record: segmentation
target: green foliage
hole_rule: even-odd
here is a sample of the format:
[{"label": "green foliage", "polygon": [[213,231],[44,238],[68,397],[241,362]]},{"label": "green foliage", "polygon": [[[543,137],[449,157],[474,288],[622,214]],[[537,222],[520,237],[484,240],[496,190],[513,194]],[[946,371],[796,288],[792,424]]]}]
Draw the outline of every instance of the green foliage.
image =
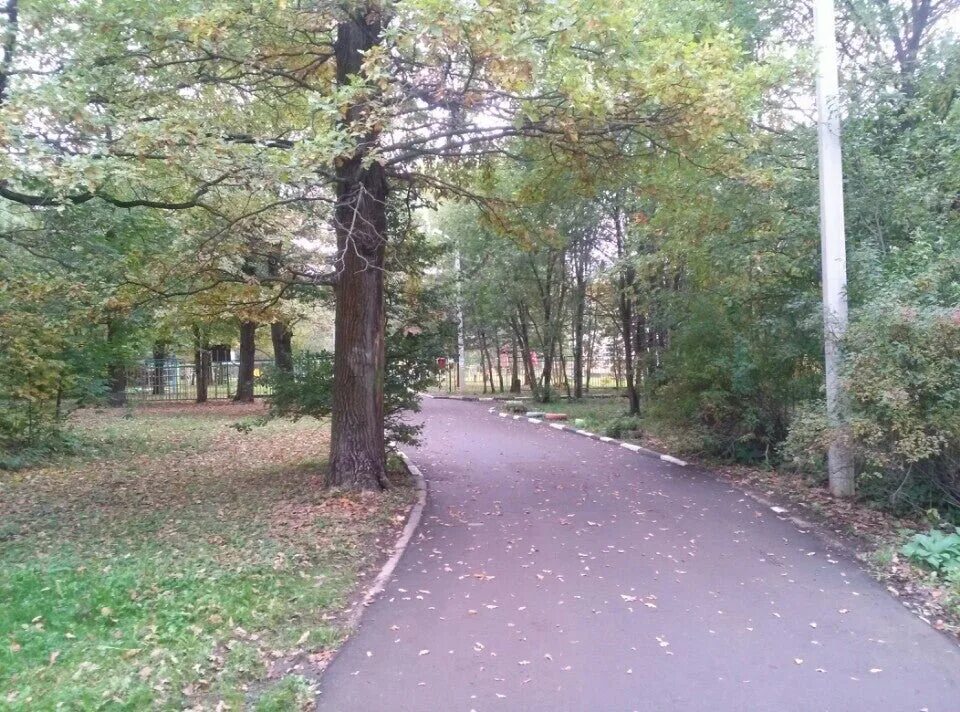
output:
[{"label": "green foliage", "polygon": [[[415,443],[419,428],[405,421],[404,414],[419,409],[419,395],[435,380],[435,355],[438,351],[434,344],[435,334],[411,332],[398,329],[388,334],[384,392],[385,425],[388,438],[397,442]],[[274,387],[269,407],[273,416],[297,419],[307,416],[315,418],[327,418],[332,414],[334,381],[333,354],[325,351],[317,353],[303,352],[295,356],[294,371],[289,374],[274,369],[265,378]]]},{"label": "green foliage", "polygon": [[878,303],[863,310],[849,332],[847,382],[852,402],[853,413],[850,423],[850,436],[867,471],[881,472],[893,499],[906,496],[923,509],[945,502],[955,507],[960,506],[960,357],[960,313],[954,308],[931,307]]},{"label": "green foliage", "polygon": [[82,286],[51,282],[2,279],[5,271],[0,267],[0,467],[10,467],[26,462],[47,451],[60,449],[66,444],[61,429],[63,419],[75,402],[93,399],[99,393],[101,385],[98,370],[100,353],[93,344],[89,349],[80,348],[84,339],[94,337],[94,332],[84,320],[84,310],[71,303],[71,299],[83,298],[84,292]]},{"label": "green foliage", "polygon": [[820,378],[815,359],[816,338],[808,331],[794,327],[796,322],[788,318],[790,307],[786,306],[781,314],[758,318],[751,306],[738,301],[734,295],[742,286],[733,279],[720,278],[712,286],[729,297],[719,298],[714,294],[672,298],[665,306],[677,323],[663,368],[649,383],[649,413],[657,420],[696,427],[703,435],[702,448],[711,455],[744,462],[776,460],[776,447],[784,438],[794,410],[802,400],[816,394]]},{"label": "green foliage", "polygon": [[272,386],[273,393],[269,400],[272,415],[297,419],[307,416],[317,418],[328,418],[332,411],[333,387],[333,354],[326,351],[314,353],[304,351],[294,355],[294,368],[292,374],[273,369],[264,375],[265,382]]},{"label": "green foliage", "polygon": [[[917,511],[943,506],[955,512],[960,503],[960,481],[957,466],[960,461],[960,321],[955,308],[924,305],[917,300],[904,304],[885,300],[857,309],[846,341],[845,383],[849,394],[850,416],[847,426],[835,431],[827,426],[823,401],[813,401],[801,408],[793,421],[782,451],[785,463],[806,472],[821,472],[825,452],[833,438],[844,438],[857,456],[859,486],[863,496],[886,507]],[[909,300],[909,295],[900,290],[899,297]]]},{"label": "green foliage", "polygon": [[800,405],[792,420],[788,434],[779,450],[782,465],[785,470],[791,469],[799,472],[823,474],[826,456],[832,436],[826,417],[826,403],[822,400],[812,400]]},{"label": "green foliage", "polygon": [[605,423],[603,428],[603,432],[606,436],[619,439],[626,438],[634,438],[643,433],[643,423],[639,416],[621,415]]},{"label": "green foliage", "polygon": [[937,571],[948,571],[960,568],[960,527],[953,532],[948,533],[935,529],[925,533],[916,533],[901,547],[900,552],[914,562],[923,564]]}]

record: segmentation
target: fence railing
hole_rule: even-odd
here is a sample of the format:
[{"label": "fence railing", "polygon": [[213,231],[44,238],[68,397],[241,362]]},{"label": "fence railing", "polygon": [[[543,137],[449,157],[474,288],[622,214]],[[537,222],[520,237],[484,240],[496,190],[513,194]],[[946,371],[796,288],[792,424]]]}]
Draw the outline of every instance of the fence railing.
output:
[{"label": "fence railing", "polygon": [[[149,359],[127,369],[127,387],[126,392],[128,400],[147,401],[195,401],[197,394],[197,376],[195,364],[174,359],[157,360]],[[207,400],[230,400],[236,395],[239,366],[237,362],[208,363],[207,384]],[[254,371],[254,396],[269,396],[273,391],[262,377],[266,370],[274,365],[272,360],[256,360]]]}]

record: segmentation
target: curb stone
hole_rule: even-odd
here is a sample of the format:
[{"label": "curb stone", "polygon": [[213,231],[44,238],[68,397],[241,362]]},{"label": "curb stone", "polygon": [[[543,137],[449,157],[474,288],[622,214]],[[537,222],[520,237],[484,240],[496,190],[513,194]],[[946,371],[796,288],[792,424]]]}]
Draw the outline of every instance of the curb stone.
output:
[{"label": "curb stone", "polygon": [[[817,523],[796,514],[797,503],[793,502],[785,506],[776,503],[756,491],[749,485],[727,481],[727,485],[767,510],[782,521],[788,521],[802,533],[811,533],[823,544],[827,551],[841,552],[862,569],[873,579],[882,582],[869,568],[864,566],[865,558],[859,547],[829,531],[823,523]],[[621,446],[626,449],[657,458],[665,462],[684,467],[689,466],[687,462],[678,458],[606,436],[599,435],[586,430],[543,421],[528,415],[522,419],[534,425],[546,424],[557,430],[567,430],[578,435],[607,443]],[[924,623],[938,630],[920,609],[916,608],[908,601],[899,599],[895,593],[894,598]],[[718,481],[725,481],[721,473],[709,472]],[[497,413],[497,407],[488,407],[488,413]],[[499,412],[500,417],[506,417],[511,414]],[[952,635],[945,633],[950,639],[955,641]]]},{"label": "curb stone", "polygon": [[[545,421],[539,418],[518,416],[514,415],[513,420],[523,419],[532,424],[539,425],[544,424],[556,430],[565,431],[602,442],[617,445],[631,451],[655,458],[682,467],[687,467],[690,463],[671,455],[662,453],[637,445],[606,436],[602,436],[586,430],[567,426],[560,423]],[[798,529],[809,531],[815,531],[826,545],[842,550],[851,551],[850,547],[834,536],[829,534],[809,521],[792,513],[788,508],[776,505],[766,498],[748,489],[740,488],[746,496],[767,508],[780,519],[790,520]],[[490,407],[487,412],[496,413],[501,417],[511,417],[508,413],[497,411],[496,407]],[[856,559],[860,557],[854,552]]]},{"label": "curb stone", "polygon": [[414,479],[417,498],[410,511],[405,525],[393,547],[392,555],[383,565],[371,585],[349,613],[346,619],[344,643],[359,626],[364,611],[383,590],[391,577],[401,557],[408,547],[421,520],[426,501],[427,491],[425,479],[422,473],[406,454],[398,450],[397,453]]},{"label": "curb stone", "polygon": [[[512,415],[513,420],[524,420],[532,424],[545,424],[552,429],[570,432],[583,437],[617,445],[634,452],[657,458],[662,461],[682,467],[686,467],[688,463],[682,459],[637,445],[594,433],[565,424],[556,422],[547,422],[540,418]],[[504,412],[498,412],[499,417],[506,418],[511,417],[511,414]],[[497,413],[496,407],[489,407],[488,412]],[[536,415],[541,414],[537,411]]]},{"label": "curb stone", "polygon": [[383,565],[370,586],[347,613],[343,627],[344,635],[341,643],[329,658],[321,665],[314,682],[320,686],[314,690],[314,696],[323,694],[323,674],[338,656],[360,625],[364,611],[385,588],[402,556],[408,547],[419,525],[426,504],[427,490],[425,478],[418,467],[414,465],[406,452],[395,450],[414,480],[417,498],[410,510],[406,523],[394,545],[391,556]]}]

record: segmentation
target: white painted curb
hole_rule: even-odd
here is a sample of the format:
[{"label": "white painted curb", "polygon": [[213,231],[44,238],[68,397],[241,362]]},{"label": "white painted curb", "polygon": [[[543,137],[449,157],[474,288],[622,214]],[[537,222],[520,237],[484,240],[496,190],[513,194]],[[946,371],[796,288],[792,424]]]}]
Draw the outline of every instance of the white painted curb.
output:
[{"label": "white painted curb", "polygon": [[[660,459],[661,461],[684,467],[689,466],[686,461],[668,454],[663,454],[636,444],[624,442],[614,438],[603,436],[581,429],[555,422],[546,422],[542,419],[512,415],[512,420],[524,420],[532,424],[545,424],[556,430],[569,432],[603,442],[618,445],[625,449]],[[499,412],[498,416],[504,418],[511,417],[511,413]],[[496,413],[496,408],[490,408],[487,412]]]}]

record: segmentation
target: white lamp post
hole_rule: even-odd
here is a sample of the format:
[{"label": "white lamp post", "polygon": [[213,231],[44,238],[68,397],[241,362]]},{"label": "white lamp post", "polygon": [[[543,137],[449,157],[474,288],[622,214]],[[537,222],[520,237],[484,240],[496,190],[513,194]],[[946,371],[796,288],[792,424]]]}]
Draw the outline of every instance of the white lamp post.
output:
[{"label": "white lamp post", "polygon": [[[817,60],[817,95],[822,289],[825,344],[825,372],[827,412],[831,426],[839,426],[844,420],[844,398],[840,381],[841,343],[847,328],[848,316],[846,285],[846,263],[838,77],[833,0],[814,0],[814,17]],[[828,454],[829,489],[836,496],[852,496],[855,491],[855,484],[852,453],[843,441],[831,444]]]}]

